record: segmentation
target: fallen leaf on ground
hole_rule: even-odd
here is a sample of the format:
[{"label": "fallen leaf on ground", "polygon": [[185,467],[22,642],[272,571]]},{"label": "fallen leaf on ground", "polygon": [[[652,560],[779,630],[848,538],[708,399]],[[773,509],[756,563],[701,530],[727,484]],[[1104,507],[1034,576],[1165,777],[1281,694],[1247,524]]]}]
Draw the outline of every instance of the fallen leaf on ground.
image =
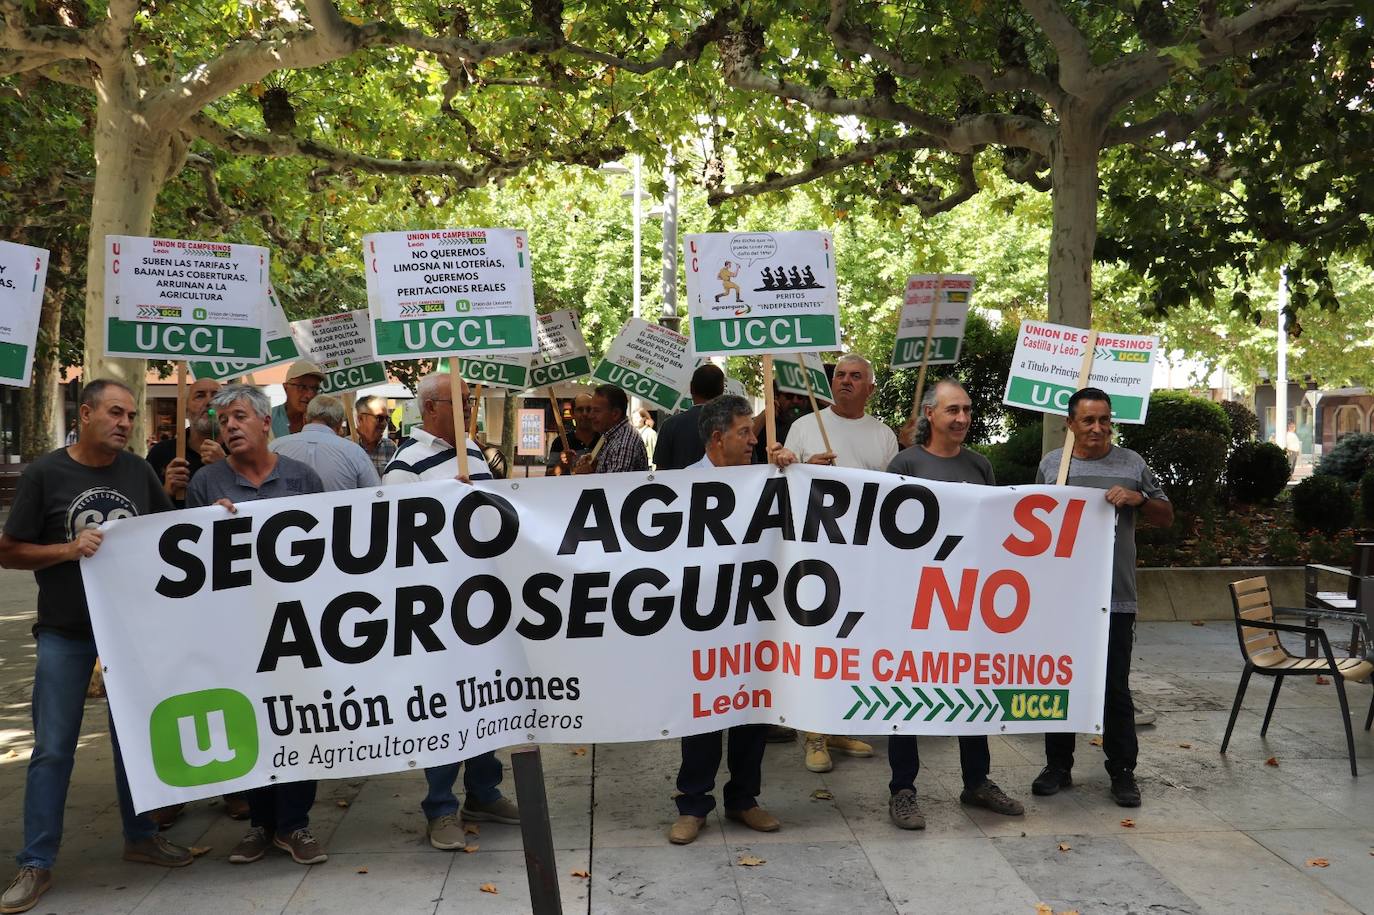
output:
[{"label": "fallen leaf on ground", "polygon": [[16,758],[20,755],[18,751],[13,749],[7,752],[5,758],[10,759]]},{"label": "fallen leaf on ground", "polygon": [[1061,852],[1066,852],[1070,850],[1072,846],[1067,843],[1062,842],[1058,844],[1058,850]]},{"label": "fallen leaf on ground", "polygon": [[578,878],[586,879],[590,878],[590,872],[583,870],[575,870],[571,872],[571,876]]},{"label": "fallen leaf on ground", "polygon": [[356,869],[356,874],[366,874],[369,872],[367,866],[361,866]]},{"label": "fallen leaf on ground", "polygon": [[1077,910],[1066,910],[1058,915],[1081,915]]},{"label": "fallen leaf on ground", "polygon": [[499,894],[495,885],[491,883],[484,883],[478,888],[481,892],[495,895]]},{"label": "fallen leaf on ground", "polygon": [[831,791],[821,788],[823,789],[815,789],[810,795],[812,799],[825,800],[833,799],[834,795]]},{"label": "fallen leaf on ground", "polygon": [[480,849],[480,845],[472,843],[467,843],[462,849],[463,852],[469,854],[476,853]]},{"label": "fallen leaf on ground", "polygon": [[1318,675],[1315,679],[1316,685],[1329,685],[1330,682],[1329,679],[1324,676]]},{"label": "fallen leaf on ground", "polygon": [[1265,766],[1277,767],[1280,765],[1276,757],[1269,757],[1265,762]]},{"label": "fallen leaf on ground", "polygon": [[1092,737],[1089,742],[1091,746],[1100,747],[1103,745],[1103,741],[1101,737]]},{"label": "fallen leaf on ground", "polygon": [[1191,625],[1200,627],[1205,626],[1205,621],[1201,620],[1193,620]]},{"label": "fallen leaf on ground", "polygon": [[1054,915],[1053,908],[1047,904],[1041,903],[1037,903],[1036,908],[1036,915]]},{"label": "fallen leaf on ground", "polygon": [[1185,749],[1191,749],[1193,744],[1189,743],[1179,743],[1178,746]]},{"label": "fallen leaf on ground", "polygon": [[766,863],[766,860],[753,855],[741,855],[738,860],[738,864],[747,867],[753,867],[762,865]]},{"label": "fallen leaf on ground", "polygon": [[1321,857],[1317,857],[1306,860],[1306,865],[1310,867],[1327,868],[1330,863],[1328,859]]},{"label": "fallen leaf on ground", "polygon": [[480,835],[480,827],[473,823],[464,823],[464,833],[467,835]]},{"label": "fallen leaf on ground", "polygon": [[348,808],[350,805],[349,801],[341,799],[336,801],[336,806],[340,808]]},{"label": "fallen leaf on ground", "polygon": [[200,857],[205,855],[211,851],[213,847],[205,846],[207,847],[193,846],[189,848],[189,850],[192,857]]},{"label": "fallen leaf on ground", "polygon": [[1120,825],[1125,828],[1134,828],[1136,824],[1132,818],[1125,818],[1120,821]]},{"label": "fallen leaf on ground", "polygon": [[571,750],[573,756],[584,756],[588,753],[586,747],[576,747]]}]

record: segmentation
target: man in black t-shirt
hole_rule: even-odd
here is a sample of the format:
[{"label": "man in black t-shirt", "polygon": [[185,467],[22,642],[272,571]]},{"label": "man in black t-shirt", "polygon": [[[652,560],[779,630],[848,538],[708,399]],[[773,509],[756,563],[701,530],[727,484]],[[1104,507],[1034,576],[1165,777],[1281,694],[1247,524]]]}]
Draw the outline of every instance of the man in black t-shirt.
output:
[{"label": "man in black t-shirt", "polygon": [[190,479],[205,465],[223,460],[227,454],[217,438],[218,430],[214,419],[210,413],[210,403],[221,384],[213,379],[202,379],[194,382],[188,389],[187,415],[188,427],[184,432],[186,440],[186,457],[180,460],[176,458],[176,441],[175,437],[159,442],[148,450],[147,459],[176,508],[184,507],[185,491]]},{"label": "man in black t-shirt", "polygon": [[[31,908],[51,885],[51,871],[61,839],[64,808],[84,709],[86,688],[97,654],[79,561],[99,550],[103,535],[98,526],[107,521],[171,509],[171,504],[151,466],[126,449],[136,413],[132,392],[120,382],[96,379],[84,388],[81,399],[78,441],[35,460],[23,474],[0,543],[0,566],[34,571],[39,590],[36,622],[37,658],[33,696],[34,745],[27,772],[24,800],[24,846],[17,858],[21,870],[0,901],[3,911],[18,912]],[[113,721],[109,724],[114,757],[116,789],[123,823],[125,860],[177,867],[192,863],[191,851],[166,841],[148,815],[135,815]]]}]

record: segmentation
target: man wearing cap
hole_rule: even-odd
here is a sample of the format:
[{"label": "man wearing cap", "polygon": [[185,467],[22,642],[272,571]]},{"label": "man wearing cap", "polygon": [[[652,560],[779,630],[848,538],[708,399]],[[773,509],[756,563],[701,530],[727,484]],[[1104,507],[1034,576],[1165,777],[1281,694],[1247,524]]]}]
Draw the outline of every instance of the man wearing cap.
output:
[{"label": "man wearing cap", "polygon": [[318,392],[325,376],[323,371],[314,363],[308,360],[298,360],[291,365],[283,385],[286,396],[285,402],[271,409],[271,430],[273,437],[279,438],[288,434],[300,432],[306,423],[306,410],[310,402]]}]

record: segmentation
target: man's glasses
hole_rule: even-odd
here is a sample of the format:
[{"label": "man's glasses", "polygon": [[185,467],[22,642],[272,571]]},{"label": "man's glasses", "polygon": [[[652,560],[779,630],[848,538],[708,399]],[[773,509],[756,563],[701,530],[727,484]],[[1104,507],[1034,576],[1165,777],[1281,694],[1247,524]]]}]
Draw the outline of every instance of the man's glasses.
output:
[{"label": "man's glasses", "polygon": [[288,382],[285,386],[293,387],[307,391],[313,394],[318,394],[320,388],[319,384],[310,385],[297,382]]}]

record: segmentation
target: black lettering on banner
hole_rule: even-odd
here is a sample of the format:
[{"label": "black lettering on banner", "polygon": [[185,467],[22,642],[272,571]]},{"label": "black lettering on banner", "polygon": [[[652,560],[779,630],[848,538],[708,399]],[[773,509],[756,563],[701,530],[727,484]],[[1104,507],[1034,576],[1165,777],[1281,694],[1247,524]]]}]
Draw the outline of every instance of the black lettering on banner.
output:
[{"label": "black lettering on banner", "polygon": [[636,487],[629,492],[622,504],[620,516],[621,529],[625,539],[634,549],[646,552],[654,552],[664,550],[671,546],[681,532],[682,520],[679,512],[655,512],[649,517],[656,530],[652,533],[646,533],[639,527],[639,516],[646,502],[653,500],[661,501],[665,506],[670,505],[677,499],[678,494],[670,487],[660,484],[647,484]]},{"label": "black lettering on banner", "polygon": [[352,505],[337,506],[334,511],[332,555],[334,565],[345,574],[367,574],[379,569],[386,558],[389,539],[388,532],[391,504],[390,500],[381,500],[372,504],[369,525],[369,536],[367,552],[361,556],[356,556],[352,550]]},{"label": "black lettering on banner", "polygon": [[185,576],[177,582],[164,575],[160,577],[155,589],[159,595],[169,598],[187,598],[197,593],[205,585],[206,573],[204,565],[196,556],[180,548],[182,542],[198,543],[204,530],[196,524],[175,524],[165,530],[159,539],[159,555],[164,563],[183,572]]},{"label": "black lettering on banner", "polygon": [[414,497],[402,499],[397,502],[396,541],[396,568],[405,568],[415,565],[415,551],[418,547],[425,561],[431,564],[444,562],[446,558],[434,539],[443,529],[445,512],[441,502],[431,497]]},{"label": "black lettering on banner", "polygon": [[558,605],[543,595],[545,591],[557,592],[563,584],[563,579],[555,574],[545,572],[537,573],[526,580],[522,590],[522,598],[527,608],[540,615],[541,622],[537,623],[523,617],[516,627],[516,631],[521,637],[531,640],[547,640],[556,636],[561,629],[562,621],[562,612]]},{"label": "black lettering on banner", "polygon": [[[493,574],[479,574],[467,578],[457,589],[451,603],[451,619],[454,630],[465,643],[474,646],[485,644],[498,636],[510,621],[512,609],[510,594],[503,582]],[[491,598],[492,610],[490,621],[481,626],[475,626],[471,620],[471,601],[477,592],[485,592]]]},{"label": "black lettering on banner", "polygon": [[[879,515],[880,529],[884,538],[895,548],[913,550],[926,545],[935,535],[939,522],[939,503],[934,494],[924,485],[910,483],[897,486],[884,498]],[[896,516],[903,503],[913,500],[920,502],[923,512],[921,525],[914,531],[902,531],[897,525]]]},{"label": "black lettering on banner", "polygon": [[[519,517],[513,505],[501,496],[489,492],[473,491],[464,496],[455,509],[453,520],[453,533],[460,548],[466,556],[478,559],[489,559],[502,555],[514,544],[519,532]],[[495,535],[488,541],[478,540],[472,530],[474,515],[479,508],[488,506],[494,508],[499,516],[499,527]]]},{"label": "black lettering on banner", "polygon": [[702,547],[705,541],[705,534],[708,528],[714,542],[718,545],[733,545],[734,541],[723,522],[732,515],[736,503],[733,489],[726,483],[719,481],[705,481],[692,484],[690,508],[688,519],[688,547]]},{"label": "black lettering on banner", "polygon": [[879,488],[879,484],[875,482],[865,482],[862,487],[859,505],[855,521],[855,531],[853,543],[860,546],[868,544],[873,515],[875,510]]},{"label": "black lettering on banner", "polygon": [[443,651],[445,646],[433,630],[433,626],[442,618],[445,609],[443,595],[436,587],[421,584],[397,587],[395,601],[395,623],[394,656],[409,656],[412,652],[412,640],[417,640],[426,652]]},{"label": "black lettering on banner", "polygon": [[742,564],[740,572],[740,586],[735,605],[734,625],[742,625],[747,622],[748,613],[751,609],[759,621],[770,621],[776,619],[767,603],[767,597],[776,589],[779,579],[777,567],[770,560],[753,560]]},{"label": "black lettering on banner", "polygon": [[323,540],[318,538],[299,540],[291,544],[290,553],[301,561],[290,564],[281,562],[276,549],[278,539],[287,528],[295,527],[308,534],[319,523],[313,515],[305,511],[292,509],[279,512],[269,517],[264,521],[258,537],[259,552],[258,561],[263,571],[274,581],[285,583],[295,583],[303,581],[312,576],[319,568],[323,560],[324,546]]},{"label": "black lettering on banner", "polygon": [[374,613],[382,603],[372,592],[354,591],[339,595],[328,603],[322,615],[320,625],[320,638],[326,653],[336,661],[350,664],[363,663],[375,657],[385,646],[389,622],[384,618],[360,620],[352,625],[352,635],[362,638],[357,644],[350,644],[343,639],[343,617],[349,610],[360,609],[369,614]]},{"label": "black lettering on banner", "polygon": [[[304,669],[321,667],[322,663],[302,605],[300,601],[285,601],[277,605],[257,670],[259,673],[275,671],[283,657],[299,657]],[[291,637],[287,637],[288,629]]]},{"label": "black lettering on banner", "polygon": [[607,602],[605,596],[592,596],[591,590],[608,588],[609,580],[609,572],[576,573],[573,577],[569,609],[567,638],[594,638],[602,636],[604,624],[600,622],[588,622],[588,614],[604,612]]},{"label": "black lettering on banner", "polygon": [[614,588],[612,600],[612,615],[618,628],[630,636],[647,636],[655,634],[664,628],[672,617],[674,600],[671,595],[658,594],[645,597],[643,601],[644,617],[637,617],[632,611],[631,602],[635,588],[645,584],[651,585],[660,592],[671,582],[668,576],[658,569],[640,568],[633,570],[621,577]]},{"label": "black lettering on banner", "polygon": [[827,539],[831,544],[842,544],[846,542],[837,521],[848,511],[850,503],[849,487],[840,481],[815,477],[812,481],[804,522],[802,537],[802,542],[817,542],[820,528],[824,526]]},{"label": "black lettering on banner", "polygon": [[250,569],[233,570],[232,565],[237,560],[249,559],[253,553],[251,543],[233,543],[234,535],[251,532],[254,520],[249,516],[240,516],[216,522],[213,526],[212,537],[212,590],[217,591],[248,586],[253,582]]},{"label": "black lettering on banner", "polygon": [[746,544],[757,543],[765,530],[774,529],[781,531],[782,540],[796,540],[790,501],[788,484],[786,477],[773,477],[766,480],[761,490],[760,497],[742,542]]},{"label": "black lettering on banner", "polygon": [[[797,563],[789,570],[784,583],[784,601],[789,615],[799,626],[810,627],[821,626],[830,621],[837,612],[841,590],[839,578],[834,568],[827,562],[817,559],[807,559]],[[820,602],[814,608],[805,609],[800,606],[798,592],[802,581],[809,576],[818,577],[824,586],[824,593]]]},{"label": "black lettering on banner", "polygon": [[698,613],[697,609],[700,586],[701,566],[690,566],[683,569],[680,615],[684,626],[690,631],[703,632],[714,630],[722,624],[729,612],[728,598],[733,585],[735,569],[733,564],[719,567],[714,599],[706,604],[706,613]]},{"label": "black lettering on banner", "polygon": [[604,489],[586,489],[580,495],[558,551],[559,555],[575,554],[580,543],[596,541],[600,542],[603,552],[610,553],[620,552],[620,548]]}]

